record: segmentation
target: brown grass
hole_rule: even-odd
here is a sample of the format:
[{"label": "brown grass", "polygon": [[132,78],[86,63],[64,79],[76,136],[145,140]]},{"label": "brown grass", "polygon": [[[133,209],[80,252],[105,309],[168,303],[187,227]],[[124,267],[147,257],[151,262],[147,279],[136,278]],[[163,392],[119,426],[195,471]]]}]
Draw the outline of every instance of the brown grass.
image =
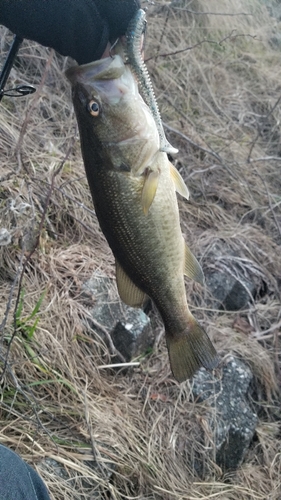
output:
[{"label": "brown grass", "polygon": [[[242,466],[234,473],[224,476],[214,462],[212,434],[208,427],[209,407],[192,401],[190,381],[179,386],[171,377],[161,323],[154,317],[156,341],[154,352],[125,374],[101,367],[111,363],[110,353],[96,333],[84,332],[83,323],[91,307],[81,293],[82,284],[97,270],[114,279],[113,258],[97,223],[84,173],[69,87],[64,75],[67,60],[33,43],[25,41],[11,75],[9,86],[24,82],[35,85],[38,90],[32,97],[17,99],[4,98],[0,105],[0,225],[11,232],[12,244],[0,247],[0,322],[8,313],[0,344],[0,368],[7,364],[1,387],[0,442],[14,449],[39,470],[55,500],[102,498],[123,498],[187,500],[197,499],[244,500],[280,499],[281,482],[280,429],[280,322],[281,230],[280,131],[280,51],[272,38],[281,26],[258,0],[238,1],[176,1],[173,9],[168,2],[160,0],[148,9],[149,26],[146,53],[160,108],[170,142],[179,149],[177,164],[191,191],[191,203],[179,201],[184,236],[204,267],[235,272],[235,259],[239,258],[244,276],[253,275],[261,293],[241,312],[221,312],[213,307],[208,291],[187,281],[187,290],[196,315],[206,327],[223,357],[231,353],[243,358],[252,368],[255,380],[254,407],[260,416],[256,436]],[[14,337],[14,313],[20,279],[24,292],[21,322]],[[43,291],[45,295],[38,314],[39,321],[32,340],[25,339],[36,318],[24,321],[32,312]],[[49,457],[60,463],[66,475],[60,477],[51,466],[42,466],[42,459]],[[11,36],[1,28],[1,59],[3,63]],[[202,462],[204,474],[200,477],[196,470],[196,460]],[[224,256],[213,254],[217,244],[224,248]],[[93,459],[101,465],[93,470]],[[40,238],[37,246],[36,237],[40,228]],[[25,271],[21,281],[21,263]]]}]

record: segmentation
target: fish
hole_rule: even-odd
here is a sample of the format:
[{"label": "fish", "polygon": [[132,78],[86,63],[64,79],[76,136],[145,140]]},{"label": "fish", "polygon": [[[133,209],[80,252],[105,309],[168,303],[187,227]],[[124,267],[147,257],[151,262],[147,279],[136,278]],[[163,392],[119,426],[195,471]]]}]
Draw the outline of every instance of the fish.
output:
[{"label": "fish", "polygon": [[159,150],[160,139],[156,124],[149,108],[139,93],[137,82],[128,66],[119,54],[88,64],[71,68],[65,73],[72,86],[72,97],[79,130],[82,156],[97,218],[115,258],[117,287],[121,299],[129,306],[142,307],[150,297],[156,306],[163,320],[171,369],[176,381],[182,382],[191,377],[202,366],[210,370],[218,365],[218,355],[207,334],[194,317],[188,307],[185,288],[184,275],[202,284],[204,280],[202,268],[184,241],[181,229],[176,191],[188,199],[188,190],[179,172],[170,162],[166,153]]},{"label": "fish", "polygon": [[172,154],[178,153],[178,149],[173,147],[166,138],[162,123],[161,117],[150,77],[148,70],[142,56],[142,42],[143,36],[146,30],[146,24],[147,24],[145,11],[142,9],[138,9],[129,24],[126,33],[126,62],[130,65],[132,70],[136,76],[137,80],[146,103],[149,107],[155,121],[160,140],[160,151]]}]

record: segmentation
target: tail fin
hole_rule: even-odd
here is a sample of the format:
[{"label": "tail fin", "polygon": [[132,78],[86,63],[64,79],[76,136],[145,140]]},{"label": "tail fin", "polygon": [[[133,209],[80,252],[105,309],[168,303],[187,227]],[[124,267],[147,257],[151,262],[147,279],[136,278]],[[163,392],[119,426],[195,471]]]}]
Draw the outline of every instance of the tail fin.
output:
[{"label": "tail fin", "polygon": [[166,332],[167,345],[169,353],[170,363],[172,372],[175,378],[178,382],[182,382],[189,378],[191,378],[200,367],[203,367],[210,370],[216,367],[219,361],[216,351],[206,332],[203,329],[197,322],[193,316],[191,316],[189,326],[181,335],[172,335]]}]

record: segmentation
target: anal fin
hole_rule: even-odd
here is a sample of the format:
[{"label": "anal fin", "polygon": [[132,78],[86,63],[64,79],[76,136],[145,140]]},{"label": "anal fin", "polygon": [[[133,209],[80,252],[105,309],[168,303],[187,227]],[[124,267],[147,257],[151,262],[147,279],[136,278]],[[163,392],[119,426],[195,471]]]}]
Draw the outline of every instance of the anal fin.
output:
[{"label": "anal fin", "polygon": [[199,263],[196,258],[188,247],[184,241],[185,252],[184,273],[186,276],[201,284],[202,285],[204,285],[204,276],[203,271]]},{"label": "anal fin", "polygon": [[142,307],[144,303],[148,299],[147,295],[138,288],[132,281],[125,272],[117,260],[116,261],[116,278],[117,286],[120,297],[123,302],[129,306],[134,307]]}]

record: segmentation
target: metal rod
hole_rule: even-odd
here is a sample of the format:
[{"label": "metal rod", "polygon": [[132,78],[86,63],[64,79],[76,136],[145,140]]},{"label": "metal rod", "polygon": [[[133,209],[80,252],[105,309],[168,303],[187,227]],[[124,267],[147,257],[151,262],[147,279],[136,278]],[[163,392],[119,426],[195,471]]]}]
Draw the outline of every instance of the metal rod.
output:
[{"label": "metal rod", "polygon": [[4,88],[8,78],[14,62],[15,57],[23,40],[22,38],[16,35],[15,35],[4,65],[0,75],[0,101],[2,100],[4,93]]}]

